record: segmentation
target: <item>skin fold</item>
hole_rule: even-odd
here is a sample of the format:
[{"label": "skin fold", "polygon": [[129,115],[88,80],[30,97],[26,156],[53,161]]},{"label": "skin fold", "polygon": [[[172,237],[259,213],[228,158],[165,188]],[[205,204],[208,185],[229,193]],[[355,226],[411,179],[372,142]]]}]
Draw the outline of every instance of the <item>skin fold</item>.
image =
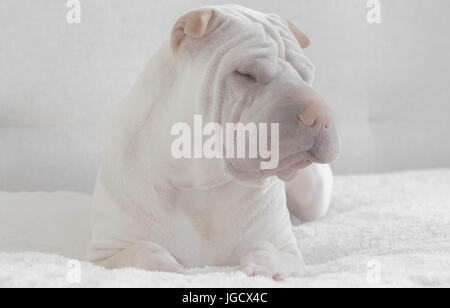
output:
[{"label": "skin fold", "polygon": [[[186,14],[174,26],[172,36],[149,61],[140,78],[118,110],[112,124],[94,196],[93,234],[88,251],[88,260],[108,268],[135,267],[147,270],[183,273],[186,268],[210,266],[238,266],[250,276],[261,275],[275,279],[299,276],[304,265],[292,228],[290,213],[300,219],[311,220],[322,217],[328,209],[331,194],[332,172],[327,164],[334,160],[338,152],[338,141],[331,113],[323,99],[311,87],[315,68],[302,52],[309,42],[303,33],[281,17],[271,14],[264,14],[234,5],[228,5],[200,9]],[[171,154],[171,127],[176,123],[187,123],[193,126],[193,117],[202,114],[205,122],[225,123],[280,123],[280,163],[277,169],[266,171],[260,170],[261,159],[176,160]]]}]

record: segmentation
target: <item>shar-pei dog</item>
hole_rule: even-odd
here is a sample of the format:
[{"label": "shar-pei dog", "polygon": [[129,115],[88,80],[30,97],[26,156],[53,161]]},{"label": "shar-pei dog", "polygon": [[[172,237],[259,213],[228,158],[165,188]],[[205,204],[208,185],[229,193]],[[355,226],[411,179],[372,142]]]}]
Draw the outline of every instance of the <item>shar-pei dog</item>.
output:
[{"label": "shar-pei dog", "polygon": [[[183,273],[189,268],[211,266],[240,266],[241,271],[251,276],[260,275],[278,280],[301,275],[304,263],[293,232],[291,216],[303,221],[321,218],[327,211],[330,203],[333,178],[329,165],[338,155],[338,139],[331,111],[322,98],[311,86],[315,68],[302,51],[310,44],[308,37],[292,23],[277,15],[265,14],[235,5],[202,8],[188,13],[176,22],[169,39],[151,59],[137,82],[114,116],[95,191],[93,217],[93,234],[88,250],[88,259],[96,264],[109,268],[135,267],[147,270]],[[266,144],[277,147],[278,159],[272,168],[262,169],[262,163],[268,159],[260,155],[253,157],[219,156],[207,159],[201,156],[181,159],[173,155],[174,125],[184,123],[195,126],[196,115],[201,115],[204,123],[215,123],[223,127],[230,123],[277,124],[277,129],[268,133]],[[238,142],[228,138],[220,150],[227,151]],[[250,133],[244,139],[246,148],[250,147]],[[199,146],[199,142],[194,140],[192,147]]]}]

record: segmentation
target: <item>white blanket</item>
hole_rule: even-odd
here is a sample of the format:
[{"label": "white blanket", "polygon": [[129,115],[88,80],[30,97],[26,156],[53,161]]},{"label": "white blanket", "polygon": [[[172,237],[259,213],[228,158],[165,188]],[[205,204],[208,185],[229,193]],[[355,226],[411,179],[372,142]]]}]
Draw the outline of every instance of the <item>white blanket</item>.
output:
[{"label": "white blanket", "polygon": [[299,244],[308,266],[303,278],[277,282],[262,278],[249,278],[232,268],[192,270],[189,276],[146,272],[134,269],[108,270],[81,262],[81,283],[72,283],[67,277],[73,267],[72,259],[82,259],[89,235],[88,216],[90,205],[90,196],[71,193],[0,193],[0,287],[318,287],[368,287],[372,286],[419,287],[450,286],[450,170],[435,170],[384,175],[337,177],[332,210],[323,221],[305,224],[295,228]]}]

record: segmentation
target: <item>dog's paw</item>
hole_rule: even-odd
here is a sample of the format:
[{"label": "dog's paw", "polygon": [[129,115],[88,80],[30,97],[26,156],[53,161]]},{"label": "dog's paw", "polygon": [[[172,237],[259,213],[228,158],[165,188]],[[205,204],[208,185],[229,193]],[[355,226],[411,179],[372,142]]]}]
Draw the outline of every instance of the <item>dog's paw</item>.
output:
[{"label": "dog's paw", "polygon": [[166,272],[182,274],[186,272],[184,267],[180,264],[177,261],[166,249],[159,245],[151,242],[140,242],[129,247],[109,258],[95,263],[100,266],[111,269],[132,267],[133,268],[137,268],[148,271],[162,272]]},{"label": "dog's paw", "polygon": [[150,271],[165,272],[169,272],[183,274],[185,271],[184,267],[178,263],[176,259],[164,248],[162,246],[152,243],[146,243],[142,245],[137,249],[135,257],[139,267],[145,270]]},{"label": "dog's paw", "polygon": [[253,246],[245,253],[241,259],[241,271],[250,276],[251,277],[260,276],[276,280],[283,280],[290,277],[299,277],[302,269],[302,259],[298,254],[285,252],[279,250],[272,244],[268,242],[264,242]]}]

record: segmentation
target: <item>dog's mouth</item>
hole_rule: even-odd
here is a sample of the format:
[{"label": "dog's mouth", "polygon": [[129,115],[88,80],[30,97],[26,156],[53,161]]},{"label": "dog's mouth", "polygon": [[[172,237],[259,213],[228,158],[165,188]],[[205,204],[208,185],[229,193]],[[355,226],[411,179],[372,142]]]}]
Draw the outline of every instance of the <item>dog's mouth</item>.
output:
[{"label": "dog's mouth", "polygon": [[295,176],[298,170],[304,169],[311,165],[314,161],[314,157],[308,152],[301,152],[303,153],[296,154],[289,157],[280,162],[279,167],[275,169],[271,170],[261,170],[262,173],[265,177],[276,176],[284,181],[288,181],[292,180]]},{"label": "dog's mouth", "polygon": [[[314,156],[308,152],[302,152],[290,156],[282,160],[279,164],[277,168],[273,169],[262,170],[254,171],[248,171],[238,170],[232,162],[227,162],[226,164],[228,169],[231,174],[236,180],[246,182],[263,180],[270,177],[275,176],[279,178],[284,181],[289,181],[293,179],[299,170],[306,168],[312,164],[315,160]],[[261,160],[254,160],[257,161],[259,166]]]}]

